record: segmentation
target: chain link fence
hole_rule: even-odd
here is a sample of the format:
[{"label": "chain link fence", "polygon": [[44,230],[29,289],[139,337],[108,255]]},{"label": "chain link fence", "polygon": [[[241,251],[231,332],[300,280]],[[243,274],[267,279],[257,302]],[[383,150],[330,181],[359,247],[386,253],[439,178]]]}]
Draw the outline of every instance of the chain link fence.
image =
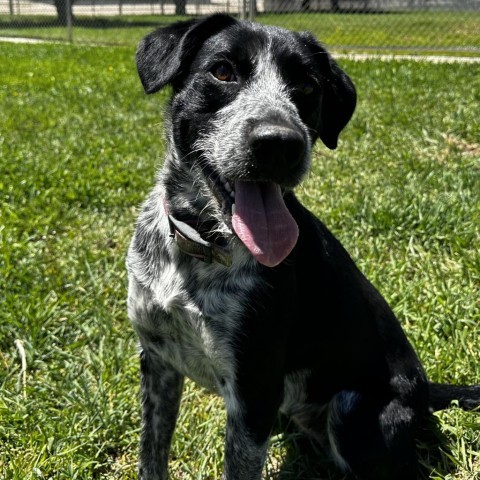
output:
[{"label": "chain link fence", "polygon": [[480,0],[134,0],[0,0],[0,37],[21,37],[105,44],[133,44],[146,32],[158,25],[173,21],[185,16],[191,17],[217,12],[226,12],[239,17],[298,30],[309,30],[318,35],[328,47],[346,50],[374,50],[415,53],[430,52],[480,56]]}]

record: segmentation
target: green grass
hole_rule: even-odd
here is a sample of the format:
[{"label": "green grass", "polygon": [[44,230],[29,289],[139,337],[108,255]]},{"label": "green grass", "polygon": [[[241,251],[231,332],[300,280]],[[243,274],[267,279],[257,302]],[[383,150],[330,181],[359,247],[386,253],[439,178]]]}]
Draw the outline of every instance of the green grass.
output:
[{"label": "green grass", "polygon": [[425,49],[431,51],[447,49],[460,50],[471,50],[480,53],[480,12],[414,12],[410,13],[368,14],[291,14],[281,15],[265,14],[258,17],[259,21],[297,30],[310,30],[329,47],[352,49],[400,49],[420,52]]},{"label": "green grass", "polygon": [[[73,32],[73,39],[75,43],[103,44],[124,45],[135,45],[147,33],[160,26],[189,18],[189,17],[150,15],[126,15],[109,17],[78,17],[75,22]],[[53,16],[29,15],[12,17],[0,14],[0,36],[21,37],[67,41],[67,27],[59,25]]]},{"label": "green grass", "polygon": [[[476,55],[480,55],[480,12],[415,12],[411,13],[368,14],[334,14],[324,13],[294,14],[262,14],[257,17],[259,22],[282,26],[297,30],[310,30],[328,46],[337,48],[363,50],[367,49],[382,50],[387,49],[415,53],[437,52]],[[97,43],[133,45],[148,32],[157,26],[177,20],[181,17],[158,16],[86,17],[79,17],[73,32],[74,41],[78,43]],[[67,40],[66,28],[58,26],[52,17],[31,16],[11,17],[4,15],[0,17],[0,35]]]},{"label": "green grass", "polygon": [[[126,316],[125,255],[138,206],[154,182],[154,173],[164,150],[161,134],[164,94],[145,97],[133,67],[134,47],[101,48],[60,45],[0,45],[0,337],[0,479],[5,480],[62,479],[134,479],[139,428],[138,369],[136,341]],[[338,236],[367,275],[391,303],[433,380],[480,383],[480,197],[480,125],[477,118],[480,99],[480,66],[341,61],[358,86],[359,104],[353,119],[344,132],[336,152],[317,146],[311,175],[298,190],[299,196]],[[221,401],[188,383],[172,451],[172,479],[218,479],[221,472],[224,411]],[[477,480],[480,476],[480,416],[453,408],[438,415],[439,427],[446,439],[439,455],[428,440],[419,440],[421,459],[434,480]],[[287,437],[274,437],[265,478],[272,479],[283,463],[282,480],[297,480],[288,471],[305,471],[305,478],[339,479],[324,461],[301,460]],[[22,340],[26,353],[25,385],[16,340]]]}]

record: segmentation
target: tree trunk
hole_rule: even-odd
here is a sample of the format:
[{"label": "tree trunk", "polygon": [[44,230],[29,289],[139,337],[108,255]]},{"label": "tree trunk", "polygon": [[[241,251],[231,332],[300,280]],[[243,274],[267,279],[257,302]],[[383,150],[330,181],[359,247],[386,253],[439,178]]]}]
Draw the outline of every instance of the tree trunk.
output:
[{"label": "tree trunk", "polygon": [[186,0],[174,0],[175,2],[175,14],[178,15],[185,15],[186,13]]},{"label": "tree trunk", "polygon": [[62,25],[66,26],[67,25],[68,15],[73,21],[73,13],[72,8],[73,0],[70,1],[69,10],[71,11],[68,11],[67,1],[65,0],[54,0],[54,4],[57,10],[58,22]]}]

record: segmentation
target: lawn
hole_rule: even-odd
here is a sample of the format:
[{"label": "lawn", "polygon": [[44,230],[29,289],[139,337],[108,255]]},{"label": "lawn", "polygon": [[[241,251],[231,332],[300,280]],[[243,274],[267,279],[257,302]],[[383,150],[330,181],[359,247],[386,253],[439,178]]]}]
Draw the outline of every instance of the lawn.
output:
[{"label": "lawn", "polygon": [[[0,45],[0,337],[0,476],[1,480],[66,479],[135,479],[139,423],[137,343],[126,316],[125,254],[139,205],[151,187],[164,150],[161,113],[167,95],[144,96],[134,68],[134,46],[110,48],[60,45]],[[298,190],[299,197],[336,233],[362,269],[393,306],[433,381],[480,382],[480,124],[477,117],[480,100],[480,65],[433,65],[405,62],[340,62],[358,86],[359,106],[335,153],[318,144],[310,176]],[[221,401],[187,383],[172,453],[172,478],[217,480],[221,474],[224,411]],[[418,440],[425,478],[440,480],[478,480],[480,476],[480,414],[462,412],[454,407],[437,415],[441,452],[431,438]],[[297,480],[302,470],[305,478],[339,479],[324,458],[300,460],[295,437],[278,435],[273,438],[265,479]],[[25,372],[21,360],[22,344],[25,351]]]},{"label": "lawn", "polygon": [[[256,18],[259,22],[286,27],[297,30],[310,30],[328,46],[339,49],[358,50],[399,50],[412,53],[447,52],[459,55],[480,55],[480,12],[412,12],[407,13],[373,14],[333,14],[325,13],[261,14]],[[134,45],[145,33],[157,26],[175,21],[181,17],[173,16],[139,16],[126,15],[113,17],[78,17],[73,32],[73,41],[79,43]],[[0,36],[28,37],[54,39],[65,41],[67,37],[66,29],[57,25],[54,18],[43,16],[19,16],[11,17],[4,15],[0,17]]]}]

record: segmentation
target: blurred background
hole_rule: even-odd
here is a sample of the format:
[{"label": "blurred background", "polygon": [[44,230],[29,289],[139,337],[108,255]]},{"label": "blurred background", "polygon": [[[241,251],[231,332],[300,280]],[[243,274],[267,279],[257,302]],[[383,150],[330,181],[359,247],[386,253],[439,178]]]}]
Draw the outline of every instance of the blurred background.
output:
[{"label": "blurred background", "polygon": [[112,44],[128,44],[156,25],[177,20],[181,17],[203,15],[214,12],[227,12],[242,18],[280,25],[293,29],[313,30],[328,47],[351,51],[389,51],[393,53],[429,53],[479,56],[480,52],[480,0],[149,0],[0,0],[0,37],[14,37]]}]

